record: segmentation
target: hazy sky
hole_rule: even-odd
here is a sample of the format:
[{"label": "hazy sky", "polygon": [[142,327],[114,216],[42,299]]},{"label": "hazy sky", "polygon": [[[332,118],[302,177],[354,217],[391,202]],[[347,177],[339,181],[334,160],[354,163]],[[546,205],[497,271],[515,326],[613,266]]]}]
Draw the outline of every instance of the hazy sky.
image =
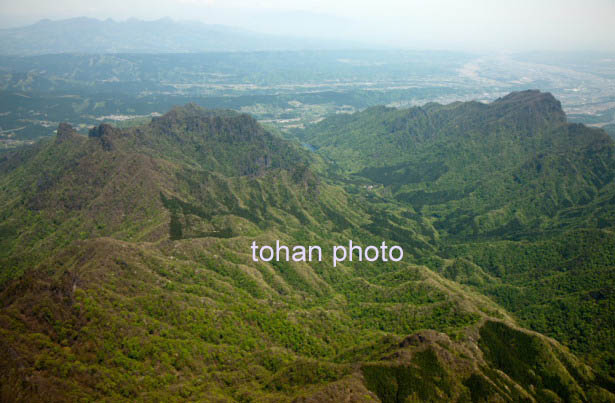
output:
[{"label": "hazy sky", "polygon": [[422,1],[376,0],[266,0],[258,1],[236,0],[54,0],[22,0],[16,1],[0,0],[0,23],[4,27],[22,25],[43,18],[55,19],[82,16],[123,20],[128,18],[151,19],[166,17],[183,20],[187,19],[234,26],[262,32],[345,39],[402,47],[475,50],[600,50],[615,51],[615,0],[438,0]]}]

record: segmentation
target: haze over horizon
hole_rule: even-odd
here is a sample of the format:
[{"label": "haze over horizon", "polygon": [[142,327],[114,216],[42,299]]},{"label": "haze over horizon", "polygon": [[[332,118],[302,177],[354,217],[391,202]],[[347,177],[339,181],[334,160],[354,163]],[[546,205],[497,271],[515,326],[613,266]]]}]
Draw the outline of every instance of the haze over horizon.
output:
[{"label": "haze over horizon", "polygon": [[439,0],[434,2],[384,0],[376,4],[366,1],[338,1],[333,4],[323,1],[297,1],[285,2],[278,0],[251,2],[243,0],[220,1],[214,0],[176,0],[128,1],[110,0],[87,4],[74,0],[60,0],[52,4],[38,0],[25,0],[19,3],[3,2],[0,6],[0,28],[11,28],[31,24],[42,19],[59,19],[85,17],[123,21],[133,18],[151,20],[167,17],[182,21],[188,20],[230,26],[267,34],[362,42],[366,45],[421,49],[442,49],[472,51],[531,51],[536,50],[559,51],[615,51],[615,29],[611,21],[615,15],[615,0],[595,0],[588,2],[576,0],[553,1],[549,0],[533,1],[524,0],[509,4],[494,3],[486,0],[468,1]]}]

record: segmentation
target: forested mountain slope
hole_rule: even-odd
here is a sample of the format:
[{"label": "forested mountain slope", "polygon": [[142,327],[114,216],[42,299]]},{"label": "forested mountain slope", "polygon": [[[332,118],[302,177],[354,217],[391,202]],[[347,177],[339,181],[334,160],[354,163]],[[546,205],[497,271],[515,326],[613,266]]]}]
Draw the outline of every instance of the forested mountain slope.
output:
[{"label": "forested mountain slope", "polygon": [[[493,268],[510,253],[491,249],[517,244],[503,236],[485,245],[483,237],[464,242],[438,224],[431,206],[419,208],[397,196],[421,181],[395,182],[368,191],[361,180],[331,163],[265,130],[249,116],[229,111],[210,111],[189,105],[175,109],[146,125],[122,130],[104,124],[92,129],[87,137],[77,134],[69,125],[60,125],[56,138],[0,155],[0,348],[3,359],[0,363],[1,401],[73,401],[83,399],[114,401],[341,401],[395,401],[412,400],[469,401],[493,400],[516,401],[613,401],[615,384],[604,368],[593,369],[555,340],[522,328],[502,306],[520,312],[498,293],[517,284]],[[406,253],[402,262],[346,261],[331,265],[331,246],[347,244],[349,239],[360,245],[401,245]],[[274,245],[277,239],[287,245],[320,245],[324,254],[321,262],[253,262],[250,243]],[[562,183],[606,189],[592,195],[592,207],[610,185],[581,172],[578,178]],[[501,118],[521,139],[534,117],[519,123],[505,113]],[[542,121],[544,134],[553,126],[576,138],[559,115]],[[608,144],[597,143],[600,166],[609,171]],[[595,260],[600,269],[611,263],[609,249],[600,247],[603,260]],[[523,260],[511,266],[506,259],[501,267],[523,273]],[[569,157],[579,167],[587,166],[581,151]],[[580,245],[573,256],[595,255]],[[559,238],[547,238],[545,247],[551,250]],[[590,221],[585,213],[569,227]],[[480,203],[483,214],[496,200]],[[467,108],[481,110],[489,107],[471,104]],[[390,152],[391,163],[403,163]],[[583,268],[567,259],[574,271]]]},{"label": "forested mountain slope", "polygon": [[446,105],[430,104],[412,109],[372,108],[353,115],[339,115],[325,120],[299,134],[302,140],[317,147],[319,154],[334,162],[342,172],[355,178],[355,182],[369,187],[371,192],[400,202],[404,209],[422,217],[432,224],[437,234],[440,261],[432,262],[431,267],[449,278],[474,286],[517,315],[525,325],[559,339],[609,373],[615,375],[614,271],[615,265],[615,143],[604,131],[567,122],[559,102],[550,94],[537,91],[525,91],[510,94],[489,104],[471,102]]}]

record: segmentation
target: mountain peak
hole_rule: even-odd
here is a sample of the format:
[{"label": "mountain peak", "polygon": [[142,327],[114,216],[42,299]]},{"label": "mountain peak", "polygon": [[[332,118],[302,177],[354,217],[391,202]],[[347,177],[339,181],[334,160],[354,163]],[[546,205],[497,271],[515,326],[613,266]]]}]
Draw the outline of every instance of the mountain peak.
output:
[{"label": "mountain peak", "polygon": [[222,121],[234,120],[244,117],[245,122],[254,131],[260,131],[256,120],[249,116],[240,114],[231,110],[214,110],[206,109],[194,103],[189,103],[182,106],[176,106],[162,116],[153,118],[151,124],[156,127],[163,128],[167,130],[176,129],[183,127],[191,131],[202,131],[206,127],[214,126],[219,130]]},{"label": "mountain peak", "polygon": [[513,116],[518,125],[528,125],[528,129],[534,130],[544,123],[553,124],[559,124],[566,123],[567,119],[560,102],[550,92],[542,92],[538,90],[526,90],[511,93],[494,101],[490,105],[491,111],[495,111],[497,116],[501,118],[509,115]]},{"label": "mountain peak", "polygon": [[109,151],[114,150],[114,146],[112,140],[112,138],[120,134],[121,130],[117,129],[110,125],[102,122],[99,126],[94,127],[90,129],[88,133],[88,137],[93,138],[97,138],[100,142],[102,147],[105,151]]},{"label": "mountain peak", "polygon": [[218,116],[219,117],[236,117],[240,114],[232,110],[218,109],[213,110],[204,108],[192,102],[191,102],[181,106],[176,106],[160,117],[154,118],[153,121],[159,121],[189,118],[210,118]]},{"label": "mountain peak", "polygon": [[561,103],[549,92],[542,92],[536,89],[530,89],[528,90],[512,92],[503,97],[499,98],[492,103],[496,104],[515,103],[541,102],[545,102],[554,103],[561,106]]},{"label": "mountain peak", "polygon": [[[550,94],[523,91],[488,105],[475,102],[409,109],[380,108],[319,122],[304,140],[319,147],[316,156],[266,130],[247,114],[206,109],[193,104],[178,107],[148,124],[121,129],[103,123],[59,146],[45,141],[0,156],[0,356],[1,400],[39,401],[174,399],[179,388],[187,387],[192,400],[220,399],[313,402],[373,400],[472,401],[614,400],[615,384],[610,377],[614,325],[595,320],[612,314],[610,291],[614,244],[612,228],[615,165],[613,144],[602,132],[579,125],[554,125],[537,111],[554,107]],[[318,247],[316,262],[295,260],[309,245],[360,252],[366,259],[345,260],[337,271],[322,261]],[[522,324],[550,332],[600,365],[598,373],[552,339],[519,328],[512,315]],[[373,262],[367,252],[375,242],[400,247],[400,262]],[[58,126],[59,141],[75,134],[70,124]],[[276,246],[266,261],[262,250],[275,239]],[[545,316],[571,319],[552,326]],[[145,370],[145,387],[136,387]],[[202,373],[216,374],[202,381]],[[534,129],[534,139],[523,135]]]},{"label": "mountain peak", "polygon": [[56,143],[60,143],[70,139],[77,135],[77,133],[75,129],[70,124],[63,122],[61,123],[60,123],[57,129],[56,142]]},{"label": "mountain peak", "polygon": [[564,115],[560,100],[559,102],[550,92],[542,92],[539,90],[525,90],[523,91],[512,92],[505,96],[497,99],[491,104],[494,106],[518,106],[520,105],[546,108],[552,112]]}]

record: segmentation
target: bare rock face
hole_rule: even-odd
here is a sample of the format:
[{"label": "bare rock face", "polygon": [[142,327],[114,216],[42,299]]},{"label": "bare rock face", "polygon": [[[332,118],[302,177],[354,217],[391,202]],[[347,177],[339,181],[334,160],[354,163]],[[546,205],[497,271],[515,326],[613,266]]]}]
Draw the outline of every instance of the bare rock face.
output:
[{"label": "bare rock face", "polygon": [[335,403],[339,402],[352,403],[359,403],[378,402],[382,400],[373,392],[367,389],[364,383],[363,376],[359,373],[355,373],[344,378],[339,381],[328,384],[310,394],[296,398],[292,403]]},{"label": "bare rock face", "polygon": [[69,124],[63,122],[59,124],[57,131],[56,139],[56,143],[61,143],[65,141],[75,137],[77,133],[73,127]]},{"label": "bare rock face", "polygon": [[403,341],[399,343],[399,348],[405,348],[411,346],[417,347],[423,345],[432,344],[438,341],[445,340],[450,343],[450,339],[445,335],[432,330],[423,330],[425,331],[418,332],[406,337]]},{"label": "bare rock face", "polygon": [[91,128],[88,133],[88,137],[92,138],[96,138],[100,139],[101,147],[106,151],[111,151],[115,149],[112,140],[113,136],[119,133],[121,131],[108,124],[103,123],[98,126]]}]

